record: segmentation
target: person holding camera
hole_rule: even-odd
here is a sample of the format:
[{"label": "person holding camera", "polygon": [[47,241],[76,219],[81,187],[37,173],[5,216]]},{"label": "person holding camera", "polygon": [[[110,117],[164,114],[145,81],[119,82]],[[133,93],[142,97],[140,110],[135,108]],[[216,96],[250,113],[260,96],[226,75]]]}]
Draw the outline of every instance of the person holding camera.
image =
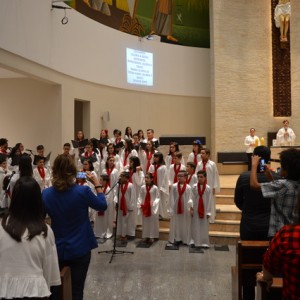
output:
[{"label": "person holding camera", "polygon": [[[87,177],[94,185],[97,195],[93,193],[89,186],[77,185],[75,182],[77,171],[74,161],[71,156],[62,154],[54,160],[52,187],[43,190],[42,194],[45,211],[51,218],[51,225],[54,232],[60,267],[69,266],[71,270],[72,290],[72,300],[83,300],[83,295],[84,285],[91,257],[91,250],[98,247],[97,241],[90,223],[88,211],[89,207],[99,211],[105,211],[107,207],[105,196],[103,192],[103,188],[99,183],[98,178],[89,172],[85,173]],[[51,299],[59,299],[59,290],[53,289]]]}]

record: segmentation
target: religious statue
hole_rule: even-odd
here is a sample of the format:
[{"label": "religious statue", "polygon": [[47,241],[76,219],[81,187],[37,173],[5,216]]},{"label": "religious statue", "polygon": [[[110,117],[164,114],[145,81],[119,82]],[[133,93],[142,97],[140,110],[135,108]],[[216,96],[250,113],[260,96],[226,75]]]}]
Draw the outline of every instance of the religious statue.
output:
[{"label": "religious statue", "polygon": [[278,3],[275,8],[274,15],[275,23],[277,28],[280,28],[280,41],[283,42],[287,42],[287,34],[289,27],[290,18],[291,12],[291,8],[290,1],[288,0],[279,0]]},{"label": "religious statue", "polygon": [[173,0],[156,0],[156,3],[154,9],[150,35],[152,34],[156,34],[162,36],[166,36],[168,40],[175,42],[179,41],[172,35],[173,29],[173,15],[174,5]]}]

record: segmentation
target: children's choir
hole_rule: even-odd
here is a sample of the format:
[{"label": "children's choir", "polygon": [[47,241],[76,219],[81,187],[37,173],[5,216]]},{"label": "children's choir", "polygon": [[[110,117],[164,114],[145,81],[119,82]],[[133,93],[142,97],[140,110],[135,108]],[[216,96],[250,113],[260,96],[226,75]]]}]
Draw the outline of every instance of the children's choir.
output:
[{"label": "children's choir", "polygon": [[[131,127],[126,127],[124,137],[119,129],[115,129],[111,139],[107,129],[101,130],[99,140],[94,138],[90,140],[84,137],[84,132],[79,130],[74,141],[63,145],[63,154],[72,156],[78,168],[77,184],[88,185],[93,189],[85,175],[86,172],[93,173],[98,177],[105,192],[108,208],[105,212],[90,211],[90,219],[94,224],[95,235],[100,238],[111,238],[117,220],[117,228],[116,233],[122,241],[135,236],[136,225],[142,225],[142,237],[146,243],[159,239],[159,219],[170,219],[170,226],[169,243],[181,243],[198,247],[209,247],[208,224],[214,221],[215,211],[214,195],[219,189],[219,178],[216,164],[210,160],[210,149],[204,149],[198,140],[193,142],[193,150],[188,157],[186,165],[178,144],[174,142],[170,143],[170,150],[164,159],[162,152],[158,152],[159,142],[154,136],[154,129],[148,129],[146,140],[142,129],[133,134]],[[14,175],[19,173],[18,164],[21,156],[33,156],[33,175],[42,190],[51,186],[50,152],[46,157],[43,145],[37,146],[35,155],[31,150],[24,151],[24,145],[19,143],[9,151],[8,139],[2,138],[0,142],[0,183],[1,187],[0,202],[1,207],[5,208],[8,204],[7,197],[9,197],[7,186]]]}]

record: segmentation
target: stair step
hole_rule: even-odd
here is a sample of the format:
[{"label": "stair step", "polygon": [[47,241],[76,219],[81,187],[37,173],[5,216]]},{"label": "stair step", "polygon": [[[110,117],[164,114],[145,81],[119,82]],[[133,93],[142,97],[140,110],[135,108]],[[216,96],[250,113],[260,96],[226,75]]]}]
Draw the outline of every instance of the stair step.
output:
[{"label": "stair step", "polygon": [[216,204],[225,204],[230,205],[228,204],[235,205],[234,200],[234,195],[218,194],[217,194],[215,198],[216,202]]},{"label": "stair step", "polygon": [[232,237],[237,238],[241,235],[240,234],[239,232],[233,232],[217,231],[209,231],[209,236],[216,237]]},{"label": "stair step", "polygon": [[220,190],[220,192],[216,194],[218,195],[218,194],[230,195],[234,195],[234,192],[235,188],[233,187],[221,187]]},{"label": "stair step", "polygon": [[235,232],[239,232],[240,230],[240,221],[238,220],[215,220],[215,223],[209,224],[209,230],[212,231],[218,231]]}]

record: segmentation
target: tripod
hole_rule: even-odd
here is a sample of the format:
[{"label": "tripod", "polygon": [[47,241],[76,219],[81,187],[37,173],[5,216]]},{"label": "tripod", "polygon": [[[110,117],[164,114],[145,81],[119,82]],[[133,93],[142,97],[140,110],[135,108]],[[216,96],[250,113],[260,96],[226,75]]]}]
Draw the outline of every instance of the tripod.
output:
[{"label": "tripod", "polygon": [[109,263],[111,263],[114,256],[118,254],[126,254],[124,253],[134,254],[134,252],[132,251],[124,251],[118,250],[116,249],[117,237],[118,216],[119,212],[119,195],[120,189],[119,180],[115,182],[115,183],[106,195],[109,193],[118,185],[117,199],[116,208],[116,218],[114,231],[113,248],[112,250],[100,251],[99,250],[98,254],[105,253],[111,254],[111,257]]}]

